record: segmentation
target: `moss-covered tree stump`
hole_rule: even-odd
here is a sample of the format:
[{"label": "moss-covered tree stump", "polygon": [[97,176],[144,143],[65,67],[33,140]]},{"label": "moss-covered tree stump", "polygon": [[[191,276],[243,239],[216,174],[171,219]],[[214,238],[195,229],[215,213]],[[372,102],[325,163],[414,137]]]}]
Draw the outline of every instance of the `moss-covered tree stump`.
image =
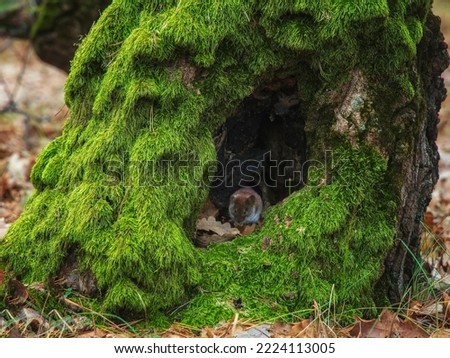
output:
[{"label": "moss-covered tree stump", "polygon": [[[445,93],[440,74],[449,63],[438,20],[430,11],[430,1],[415,0],[333,1],[230,1],[181,1],[115,0],[104,12],[76,53],[66,87],[66,101],[71,111],[62,136],[53,141],[41,154],[31,174],[35,190],[23,213],[0,244],[0,257],[6,267],[26,282],[55,280],[72,263],[96,284],[98,301],[109,311],[157,313],[184,304],[178,318],[198,326],[230,318],[237,309],[243,317],[269,319],[310,308],[314,300],[341,310],[357,309],[391,301],[398,302],[410,278],[413,267],[413,254],[417,252],[420,219],[437,177],[437,152],[435,144],[437,113]],[[304,131],[300,154],[305,182],[299,189],[266,211],[263,226],[255,233],[203,250],[192,245],[195,219],[208,194],[208,183],[213,179],[218,147],[214,140],[228,117],[236,117],[253,97],[263,101],[262,89],[282,90],[273,83],[296,84],[299,127],[291,115],[291,132]],[[275,129],[281,127],[280,117],[272,116]]]}]

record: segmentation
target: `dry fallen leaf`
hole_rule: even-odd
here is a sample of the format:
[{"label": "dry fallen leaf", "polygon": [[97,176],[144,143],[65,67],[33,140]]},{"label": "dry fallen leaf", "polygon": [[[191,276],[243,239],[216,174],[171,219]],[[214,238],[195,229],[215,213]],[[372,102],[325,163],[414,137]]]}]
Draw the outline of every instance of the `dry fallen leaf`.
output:
[{"label": "dry fallen leaf", "polygon": [[443,310],[443,304],[435,300],[430,301],[426,302],[416,301],[412,301],[407,310],[407,316],[413,318],[424,316],[436,317],[437,314],[442,314]]},{"label": "dry fallen leaf", "polygon": [[229,237],[234,237],[240,234],[239,230],[235,228],[232,228],[230,223],[222,223],[214,218],[215,217],[209,216],[211,217],[201,219],[197,223],[197,230],[214,233],[220,236]]},{"label": "dry fallen leaf", "polygon": [[32,331],[38,334],[41,334],[49,329],[50,325],[49,323],[40,313],[33,309],[28,307],[24,307],[16,314],[18,321],[19,321],[25,324],[26,327],[31,327]]},{"label": "dry fallen leaf", "polygon": [[209,216],[211,217],[201,219],[197,221],[196,230],[197,228],[196,236],[194,242],[197,246],[202,247],[206,247],[213,243],[220,243],[232,240],[237,236],[240,235],[240,231],[236,228],[232,228],[230,223],[222,223],[214,218],[215,217]]},{"label": "dry fallen leaf", "polygon": [[397,330],[400,338],[425,338],[429,337],[429,334],[412,321],[407,319],[400,321]]},{"label": "dry fallen leaf", "polygon": [[441,264],[443,268],[447,273],[449,276],[450,274],[450,238],[446,238],[444,242],[444,247],[445,249],[442,255],[441,262]]},{"label": "dry fallen leaf", "polygon": [[212,217],[217,218],[219,211],[219,210],[212,202],[209,198],[208,198],[205,203],[199,214],[199,219],[207,218]]},{"label": "dry fallen leaf", "polygon": [[285,323],[280,321],[275,321],[273,325],[272,325],[270,329],[271,337],[276,338],[280,338],[287,337],[287,336],[291,330],[293,325],[289,323]]},{"label": "dry fallen leaf", "polygon": [[450,329],[440,329],[431,334],[430,338],[450,338]]},{"label": "dry fallen leaf", "polygon": [[213,329],[209,327],[206,327],[202,329],[200,337],[203,338],[217,338],[217,336],[215,334]]},{"label": "dry fallen leaf", "polygon": [[450,295],[445,292],[443,292],[443,312],[444,316],[443,318],[444,324],[450,325]]},{"label": "dry fallen leaf", "polygon": [[418,338],[428,337],[428,334],[409,320],[402,320],[393,312],[388,310],[384,310],[378,319],[367,320],[357,317],[357,323],[348,330],[349,334],[353,337],[362,338]]},{"label": "dry fallen leaf", "polygon": [[389,337],[390,331],[384,327],[380,327],[377,325],[378,321],[374,319],[372,320],[365,320],[356,316],[356,322],[349,331],[350,336],[357,338],[384,338]]},{"label": "dry fallen leaf", "polygon": [[200,247],[205,248],[212,244],[217,244],[226,242],[232,240],[232,238],[223,237],[216,234],[204,234],[206,233],[201,234],[197,233],[196,237],[194,238],[194,242],[197,247]]},{"label": "dry fallen leaf", "polygon": [[434,225],[434,218],[433,213],[429,210],[427,210],[424,216],[423,222],[427,227],[430,230],[432,230]]},{"label": "dry fallen leaf", "polygon": [[77,335],[76,337],[79,338],[104,338],[108,336],[108,333],[98,328],[94,328],[93,330],[87,331]]},{"label": "dry fallen leaf", "polygon": [[10,293],[11,297],[9,303],[12,305],[20,305],[26,302],[29,296],[29,295],[28,291],[24,284],[19,281],[15,279],[11,279],[9,282],[10,286]]},{"label": "dry fallen leaf", "polygon": [[19,330],[17,326],[15,325],[9,330],[8,334],[8,338],[22,338],[24,337],[20,331]]},{"label": "dry fallen leaf", "polygon": [[161,338],[185,338],[194,337],[194,336],[193,332],[186,327],[181,324],[177,323],[175,323],[165,331],[161,334]]},{"label": "dry fallen leaf", "polygon": [[288,334],[288,337],[297,338],[312,338],[319,337],[317,327],[311,319],[306,319],[302,321],[293,325],[291,329]]},{"label": "dry fallen leaf", "polygon": [[257,227],[257,224],[253,224],[249,225],[245,225],[241,227],[239,227],[240,234],[243,236],[249,235],[253,233]]}]

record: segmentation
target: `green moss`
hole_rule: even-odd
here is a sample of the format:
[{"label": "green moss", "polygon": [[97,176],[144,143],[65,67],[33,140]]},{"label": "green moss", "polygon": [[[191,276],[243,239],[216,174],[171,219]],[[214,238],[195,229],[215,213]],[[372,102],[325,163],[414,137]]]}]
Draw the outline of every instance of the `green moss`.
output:
[{"label": "green moss", "polygon": [[[269,320],[294,314],[312,306],[315,300],[320,305],[328,306],[331,301],[340,310],[361,307],[374,307],[373,297],[371,293],[382,271],[382,259],[392,245],[395,234],[395,222],[391,194],[384,182],[387,166],[386,161],[372,149],[362,147],[351,149],[340,149],[335,153],[337,161],[332,174],[340,176],[330,184],[317,187],[307,187],[289,197],[286,201],[267,212],[264,224],[260,231],[253,235],[237,238],[232,242],[211,247],[203,253],[203,279],[200,285],[200,293],[186,310],[183,317],[185,323],[195,325],[211,324],[210,320],[221,319],[230,319],[235,311],[239,311],[240,317],[264,320]],[[233,308],[237,299],[243,307],[238,309]]]},{"label": "green moss", "polygon": [[[417,0],[325,1],[302,0],[291,3],[283,0],[181,1],[115,0],[105,11],[80,46],[73,61],[64,94],[71,113],[63,133],[42,152],[33,170],[32,180],[36,190],[21,216],[0,245],[0,259],[26,282],[47,280],[58,273],[70,249],[75,251],[80,269],[92,271],[98,282],[104,309],[115,311],[155,312],[177,305],[198,285],[208,292],[195,296],[184,316],[186,322],[201,324],[230,316],[232,299],[243,299],[243,315],[250,317],[268,317],[309,308],[313,300],[324,303],[334,291],[336,303],[341,306],[361,307],[372,303],[371,290],[381,271],[381,262],[392,241],[395,215],[383,203],[395,202],[383,188],[386,160],[365,147],[351,149],[338,140],[331,141],[341,156],[353,164],[343,171],[348,184],[338,182],[322,187],[306,187],[267,214],[265,226],[257,234],[200,252],[191,243],[196,215],[207,194],[206,173],[216,156],[211,134],[258,85],[282,73],[297,76],[307,106],[318,108],[328,89],[339,89],[351,68],[358,68],[369,78],[376,78],[386,86],[386,99],[400,86],[410,98],[414,94],[407,66],[414,57],[429,3]],[[316,124],[324,138],[332,138],[333,108],[327,108]],[[316,153],[323,149],[310,144],[309,153]],[[198,312],[207,306],[212,315]]]}]

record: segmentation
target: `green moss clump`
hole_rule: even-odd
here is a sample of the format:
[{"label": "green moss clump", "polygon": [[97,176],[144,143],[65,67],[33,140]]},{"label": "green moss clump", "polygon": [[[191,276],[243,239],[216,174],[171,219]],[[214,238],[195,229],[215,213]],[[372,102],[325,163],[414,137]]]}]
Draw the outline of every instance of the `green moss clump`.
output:
[{"label": "green moss clump", "polygon": [[[197,326],[216,323],[219,319],[231,319],[234,312],[238,311],[241,317],[266,320],[308,313],[314,301],[323,306],[333,305],[339,313],[351,308],[375,307],[373,289],[382,271],[382,261],[393,242],[395,231],[394,207],[389,188],[384,184],[387,163],[380,155],[370,148],[361,147],[352,149],[340,149],[335,154],[337,160],[332,173],[335,178],[330,184],[313,187],[309,186],[290,196],[284,203],[273,208],[266,215],[264,225],[260,231],[252,235],[238,238],[231,242],[214,246],[202,253],[204,278],[200,284],[200,294],[195,297],[183,315],[183,322]],[[325,174],[316,171],[310,175],[319,176]],[[239,308],[234,307],[239,300]]]},{"label": "green moss clump", "polygon": [[[105,11],[80,46],[73,61],[64,94],[71,113],[63,133],[42,152],[33,170],[32,181],[36,190],[21,216],[0,244],[0,259],[25,282],[44,281],[58,274],[69,251],[75,254],[81,270],[90,270],[96,277],[105,309],[115,311],[154,312],[179,304],[197,284],[212,292],[205,305],[214,307],[214,319],[229,316],[229,297],[242,298],[249,316],[259,313],[263,318],[274,312],[283,313],[309,305],[314,298],[323,303],[335,289],[337,302],[353,306],[370,304],[369,291],[380,272],[382,259],[392,241],[393,226],[379,197],[386,163],[373,153],[363,148],[352,150],[340,145],[342,155],[353,163],[349,174],[350,186],[336,185],[304,189],[270,212],[260,233],[202,253],[195,249],[190,240],[196,215],[207,194],[207,172],[216,155],[211,135],[243,100],[259,85],[280,73],[295,75],[300,82],[315,79],[301,85],[309,101],[315,101],[315,91],[339,88],[350,69],[357,68],[369,77],[381,76],[387,89],[391,83],[412,90],[405,64],[413,59],[430,3],[422,0],[324,1],[301,0],[294,3],[282,0],[246,1],[197,1],[115,0]],[[198,317],[205,294],[195,297],[184,317]],[[335,118],[329,115],[320,119],[328,129]],[[291,226],[283,225],[286,215],[292,218]],[[275,242],[263,250],[261,241]],[[280,217],[281,225],[274,223],[274,217]]]}]

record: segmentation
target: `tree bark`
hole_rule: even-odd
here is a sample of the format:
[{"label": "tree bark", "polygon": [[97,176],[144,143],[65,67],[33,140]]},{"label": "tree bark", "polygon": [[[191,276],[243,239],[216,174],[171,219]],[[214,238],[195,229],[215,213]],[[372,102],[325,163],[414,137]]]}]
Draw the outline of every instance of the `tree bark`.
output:
[{"label": "tree bark", "polygon": [[398,211],[397,239],[394,247],[386,258],[384,278],[389,284],[389,296],[392,302],[400,302],[411,280],[414,271],[417,267],[417,261],[420,256],[419,251],[419,237],[423,215],[431,197],[432,190],[438,179],[438,165],[439,155],[435,141],[437,137],[437,125],[439,121],[438,113],[446,96],[446,89],[441,74],[449,66],[449,57],[443,35],[440,31],[440,19],[435,16],[428,16],[426,23],[426,32],[418,47],[418,54],[415,66],[420,80],[423,97],[421,104],[418,108],[413,104],[403,106],[392,115],[395,121],[405,126],[411,122],[416,122],[418,117],[420,123],[414,136],[411,140],[411,153],[397,154],[395,158],[402,173],[400,205]]},{"label": "tree bark", "polygon": [[70,67],[70,60],[72,59],[78,44],[82,36],[86,35],[94,22],[98,19],[101,13],[111,1],[109,0],[44,0],[37,10],[37,18],[32,28],[32,42],[36,52],[42,60],[63,70],[68,72]]},{"label": "tree bark", "polygon": [[35,51],[42,60],[67,72],[70,67],[70,61],[73,57],[81,38],[87,34],[92,25],[99,17],[102,11],[110,4],[111,0],[51,0],[37,1],[35,6],[31,6],[31,2],[18,0],[8,0],[4,7],[0,8],[0,19],[2,23],[0,27],[0,34],[14,37],[31,38]]},{"label": "tree bark", "polygon": [[0,35],[4,36],[23,37],[27,38],[29,36],[30,30],[34,20],[34,13],[35,11],[29,3],[19,0],[6,0],[5,3],[0,6]]}]

